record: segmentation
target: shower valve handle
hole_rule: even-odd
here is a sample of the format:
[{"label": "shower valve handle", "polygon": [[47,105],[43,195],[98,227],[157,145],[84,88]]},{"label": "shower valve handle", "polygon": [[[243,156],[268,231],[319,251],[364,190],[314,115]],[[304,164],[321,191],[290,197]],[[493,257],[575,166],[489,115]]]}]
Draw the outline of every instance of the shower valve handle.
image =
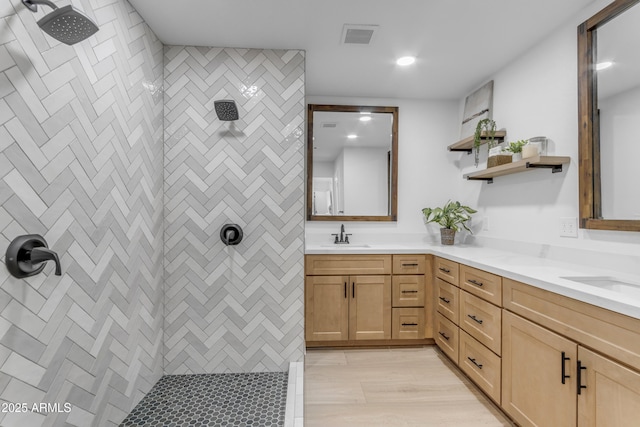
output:
[{"label": "shower valve handle", "polygon": [[48,248],[47,243],[43,237],[36,234],[18,236],[12,241],[7,249],[5,259],[7,268],[14,277],[21,278],[29,277],[40,273],[44,269],[46,261],[53,261],[55,264],[55,275],[59,276],[62,274],[60,261],[57,253]]}]

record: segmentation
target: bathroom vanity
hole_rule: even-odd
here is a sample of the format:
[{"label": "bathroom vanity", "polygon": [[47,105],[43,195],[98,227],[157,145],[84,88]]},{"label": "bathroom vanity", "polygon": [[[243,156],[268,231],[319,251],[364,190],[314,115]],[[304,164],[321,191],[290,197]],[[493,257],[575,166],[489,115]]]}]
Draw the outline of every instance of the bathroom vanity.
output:
[{"label": "bathroom vanity", "polygon": [[306,338],[308,347],[331,346],[423,345],[435,343],[444,354],[510,417],[522,426],[548,426],[635,425],[640,404],[640,288],[633,288],[640,278],[632,277],[629,284],[591,268],[486,248],[421,244],[393,245],[372,245],[356,248],[307,245],[306,260]]}]

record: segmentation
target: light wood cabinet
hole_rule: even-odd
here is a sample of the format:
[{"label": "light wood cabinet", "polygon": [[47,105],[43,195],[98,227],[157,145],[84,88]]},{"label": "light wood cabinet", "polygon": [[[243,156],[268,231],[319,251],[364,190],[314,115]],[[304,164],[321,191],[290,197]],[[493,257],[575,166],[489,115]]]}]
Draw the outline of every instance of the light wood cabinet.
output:
[{"label": "light wood cabinet", "polygon": [[392,255],[305,255],[305,275],[390,275],[392,271]]},{"label": "light wood cabinet", "polygon": [[485,346],[498,355],[501,355],[501,324],[502,310],[498,307],[475,296],[465,291],[460,291],[460,319],[459,323],[460,327]]},{"label": "light wood cabinet", "polygon": [[424,316],[425,315],[424,308],[420,307],[416,308],[392,308],[392,339],[402,339],[409,340],[422,339],[424,336],[425,321]]},{"label": "light wood cabinet", "polygon": [[578,426],[583,427],[610,426],[618,426],[622,427],[638,425],[640,421],[640,373],[613,361],[583,347],[578,348],[578,357],[584,370],[581,374],[581,384],[586,388],[581,388],[581,393],[578,397]]},{"label": "light wood cabinet", "polygon": [[459,367],[492,399],[500,405],[501,393],[501,360],[502,359],[461,329],[459,337]]},{"label": "light wood cabinet", "polygon": [[425,301],[425,280],[424,275],[408,275],[398,276],[394,275],[392,278],[392,301],[393,307],[424,307]]},{"label": "light wood cabinet", "polygon": [[426,268],[426,256],[423,254],[402,254],[400,255],[393,255],[392,262],[393,266],[392,271],[394,275],[421,275],[425,274]]},{"label": "light wood cabinet", "polygon": [[444,258],[436,257],[435,260],[435,267],[434,265],[435,276],[453,285],[458,286],[459,280],[459,266],[456,262],[448,260]]},{"label": "light wood cabinet", "polygon": [[436,306],[436,311],[440,313],[451,321],[457,325],[459,321],[459,289],[455,286],[439,278],[435,278],[435,282],[436,296],[435,300]]},{"label": "light wood cabinet", "polygon": [[541,427],[554,426],[576,426],[576,376],[577,344],[557,334],[509,312],[505,311],[503,315],[502,388],[502,408],[521,426],[537,426]]},{"label": "light wood cabinet", "polygon": [[459,356],[459,327],[441,314],[442,313],[436,312],[435,329],[436,333],[434,338],[438,346],[449,358],[457,364]]},{"label": "light wood cabinet", "polygon": [[349,331],[349,306],[348,289],[349,276],[307,276],[305,280],[305,335],[307,341],[338,341],[347,340]]},{"label": "light wood cabinet", "polygon": [[460,265],[460,288],[485,300],[497,306],[502,306],[502,277],[465,265]]},{"label": "light wood cabinet", "polygon": [[389,276],[350,276],[351,290],[349,306],[349,340],[381,340],[391,339],[391,281]]}]

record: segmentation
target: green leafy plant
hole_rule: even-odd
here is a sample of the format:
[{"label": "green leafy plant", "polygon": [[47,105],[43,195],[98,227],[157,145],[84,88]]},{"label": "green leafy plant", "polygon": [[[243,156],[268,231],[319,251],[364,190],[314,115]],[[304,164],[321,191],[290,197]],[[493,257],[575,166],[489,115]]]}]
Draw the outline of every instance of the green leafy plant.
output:
[{"label": "green leafy plant", "polygon": [[515,142],[510,142],[508,147],[505,148],[505,150],[514,153],[521,153],[522,151],[523,146],[527,144],[529,140],[519,140]]},{"label": "green leafy plant", "polygon": [[479,121],[476,126],[474,137],[475,166],[478,166],[479,160],[479,148],[481,144],[482,138],[482,132],[487,130],[489,139],[488,140],[488,147],[492,148],[497,144],[495,140],[496,124],[494,120],[486,118]]},{"label": "green leafy plant", "polygon": [[462,205],[457,201],[448,201],[443,207],[429,208],[422,209],[423,214],[425,219],[425,223],[435,222],[444,228],[452,229],[458,232],[461,226],[468,231],[472,231],[467,227],[466,222],[471,219],[471,214],[477,213],[477,211],[467,206]]}]

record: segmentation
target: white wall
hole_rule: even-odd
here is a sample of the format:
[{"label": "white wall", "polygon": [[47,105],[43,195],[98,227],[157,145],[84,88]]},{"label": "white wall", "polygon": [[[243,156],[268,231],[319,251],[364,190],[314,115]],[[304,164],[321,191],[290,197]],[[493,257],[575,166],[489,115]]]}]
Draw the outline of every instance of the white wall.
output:
[{"label": "white wall", "polygon": [[[489,217],[489,231],[479,230],[478,236],[532,242],[625,254],[638,251],[640,244],[640,233],[579,230],[578,238],[559,237],[559,222],[561,217],[578,217],[578,130],[577,107],[577,27],[580,23],[603,7],[608,2],[598,2],[564,25],[546,39],[490,78],[494,79],[494,117],[499,128],[506,127],[510,141],[543,135],[550,139],[549,154],[571,156],[571,163],[558,175],[544,170],[534,171],[495,179],[493,183],[467,182],[459,196],[479,207],[479,221]],[[472,159],[461,157],[461,173],[474,170]],[[628,188],[632,189],[635,184],[627,181]],[[461,99],[459,106],[460,111],[465,99]]]},{"label": "white wall", "polygon": [[[421,208],[442,204],[460,193],[460,186],[463,182],[461,175],[455,165],[458,156],[447,151],[445,147],[458,138],[458,105],[456,101],[330,97],[308,96],[307,103],[314,104],[370,105],[399,106],[398,201],[398,221],[393,223],[349,222],[344,225],[348,232],[354,232],[351,241],[356,242],[365,235],[386,236],[391,239],[399,233],[408,234],[422,233],[426,234],[438,228],[424,225],[421,212]],[[339,230],[340,222],[307,221],[305,225],[307,236],[320,234],[326,236],[328,243],[331,238],[330,234]]]}]

